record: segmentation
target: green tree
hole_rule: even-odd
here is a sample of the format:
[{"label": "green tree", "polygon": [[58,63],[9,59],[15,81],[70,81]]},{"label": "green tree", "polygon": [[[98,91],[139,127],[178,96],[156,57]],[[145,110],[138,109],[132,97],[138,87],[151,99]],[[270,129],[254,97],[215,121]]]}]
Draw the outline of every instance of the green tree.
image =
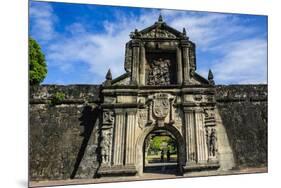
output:
[{"label": "green tree", "polygon": [[44,54],[42,53],[40,45],[33,39],[30,36],[29,39],[29,81],[31,85],[38,85],[43,81],[46,76],[47,72],[47,68]]}]

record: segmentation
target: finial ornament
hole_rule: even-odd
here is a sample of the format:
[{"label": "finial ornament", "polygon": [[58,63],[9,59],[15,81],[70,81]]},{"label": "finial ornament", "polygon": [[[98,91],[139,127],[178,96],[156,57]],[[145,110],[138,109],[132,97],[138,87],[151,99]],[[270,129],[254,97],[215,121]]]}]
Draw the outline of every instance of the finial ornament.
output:
[{"label": "finial ornament", "polygon": [[161,13],[160,13],[158,18],[158,22],[163,22],[163,19]]},{"label": "finial ornament", "polygon": [[186,30],[187,29],[183,28],[183,35],[186,36]]},{"label": "finial ornament", "polygon": [[104,86],[110,86],[112,81],[112,76],[110,68],[107,73],[105,79],[106,77],[106,81],[104,82],[103,83]]},{"label": "finial ornament", "polygon": [[106,75],[106,80],[112,80],[112,77],[111,70],[109,69]]},{"label": "finial ornament", "polygon": [[211,85],[215,85],[213,73],[212,73],[211,69],[209,69],[208,78],[208,80]]}]

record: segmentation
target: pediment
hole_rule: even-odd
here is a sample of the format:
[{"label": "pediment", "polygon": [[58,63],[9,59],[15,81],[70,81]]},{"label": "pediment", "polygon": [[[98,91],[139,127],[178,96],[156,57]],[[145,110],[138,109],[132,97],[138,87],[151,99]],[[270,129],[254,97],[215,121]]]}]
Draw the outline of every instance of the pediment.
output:
[{"label": "pediment", "polygon": [[153,29],[148,32],[142,33],[142,38],[167,38],[176,39],[177,37],[176,35],[164,29],[159,29],[155,28]]},{"label": "pediment", "polygon": [[155,24],[136,33],[135,31],[135,34],[140,38],[150,38],[148,39],[157,38],[169,39],[186,38],[185,33],[180,32],[173,28],[169,26],[164,22],[156,22]]}]

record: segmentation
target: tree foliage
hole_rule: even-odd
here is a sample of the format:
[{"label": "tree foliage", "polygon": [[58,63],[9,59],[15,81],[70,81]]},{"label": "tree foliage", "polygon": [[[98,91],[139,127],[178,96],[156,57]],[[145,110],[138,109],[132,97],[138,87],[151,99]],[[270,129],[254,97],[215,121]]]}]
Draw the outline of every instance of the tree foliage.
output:
[{"label": "tree foliage", "polygon": [[42,53],[40,45],[33,39],[30,36],[29,38],[29,81],[31,85],[37,85],[41,83],[44,79],[46,76],[47,72],[47,68],[44,54]]},{"label": "tree foliage", "polygon": [[169,149],[171,153],[176,152],[177,148],[177,145],[175,140],[168,136],[156,136],[151,139],[149,147],[149,151],[158,152],[162,150],[163,148],[164,150]]}]

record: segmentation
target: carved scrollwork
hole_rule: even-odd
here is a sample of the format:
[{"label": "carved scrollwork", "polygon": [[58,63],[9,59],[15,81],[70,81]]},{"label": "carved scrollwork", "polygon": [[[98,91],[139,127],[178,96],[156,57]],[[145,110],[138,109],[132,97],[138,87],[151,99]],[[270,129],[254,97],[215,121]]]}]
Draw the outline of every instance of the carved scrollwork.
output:
[{"label": "carved scrollwork", "polygon": [[112,124],[114,120],[114,113],[111,111],[104,111],[103,114],[103,124]]}]

